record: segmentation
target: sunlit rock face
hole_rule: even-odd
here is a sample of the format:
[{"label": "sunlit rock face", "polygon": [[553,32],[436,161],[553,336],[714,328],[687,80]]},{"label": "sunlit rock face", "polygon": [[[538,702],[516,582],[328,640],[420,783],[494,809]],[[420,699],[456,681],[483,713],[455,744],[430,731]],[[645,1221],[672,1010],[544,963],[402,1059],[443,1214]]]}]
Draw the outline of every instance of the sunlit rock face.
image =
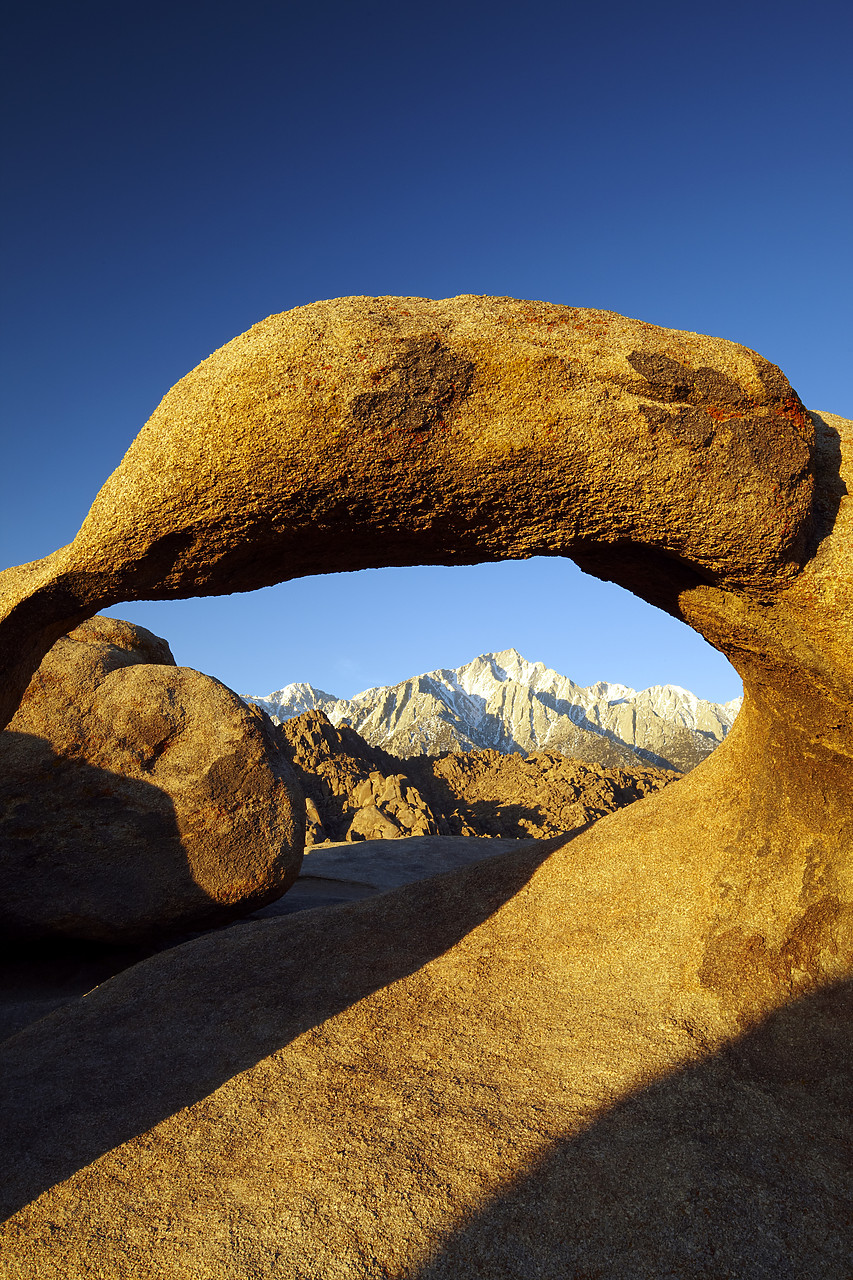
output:
[{"label": "sunlit rock face", "polygon": [[604,681],[584,688],[539,662],[532,664],[512,649],[480,656],[460,668],[436,670],[390,686],[369,689],[350,699],[340,699],[305,683],[290,684],[263,697],[248,695],[246,699],[262,708],[282,722],[315,708],[323,710],[333,724],[347,723],[371,744],[403,758],[447,751],[493,750],[523,753],[544,751],[604,765],[628,767],[649,766],[687,771],[706,758],[728,733],[743,699],[717,705],[676,686],[657,686],[640,691]]},{"label": "sunlit rock face", "polygon": [[566,555],[678,614],[678,595],[700,584],[748,593],[776,591],[797,574],[815,539],[813,424],[780,370],[738,344],[660,328],[610,313],[504,299],[465,297],[448,300],[351,298],[319,303],[269,318],[209,357],[170,391],[102,489],[74,543],[44,560],[6,572],[1,580],[0,653],[9,713],[48,643],[107,602],[245,590],[309,573],[415,563],[462,563],[546,554]]},{"label": "sunlit rock face", "polygon": [[306,848],[329,841],[353,841],[398,839],[406,836],[450,834],[441,810],[434,811],[413,780],[402,772],[403,762],[369,745],[348,726],[335,727],[323,712],[311,709],[278,727],[277,738],[289,759],[306,798]]},{"label": "sunlit rock face", "polygon": [[845,1184],[850,1107],[851,822],[851,503],[853,423],[805,412],[780,372],[743,347],[593,312],[499,299],[346,299],[271,318],[217,353],[171,392],[99,496],[75,543],[41,563],[6,572],[0,643],[11,709],[51,640],[109,599],[240,590],[303,573],[381,565],[564,553],[681,617],[727,654],[744,679],[745,704],[723,745],[682,780],[567,839],[545,841],[364,902],[210,935],[137,965],[3,1045],[6,1134],[4,1260],[28,1276],[247,1274],[316,1277],[613,1277],[805,1275],[847,1279],[852,1248]]}]

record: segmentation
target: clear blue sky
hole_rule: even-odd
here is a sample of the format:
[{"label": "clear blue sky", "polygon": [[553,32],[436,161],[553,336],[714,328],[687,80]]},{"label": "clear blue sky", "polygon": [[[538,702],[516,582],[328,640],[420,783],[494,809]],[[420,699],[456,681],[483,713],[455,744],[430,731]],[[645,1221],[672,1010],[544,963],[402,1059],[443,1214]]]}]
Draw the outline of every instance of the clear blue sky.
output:
[{"label": "clear blue sky", "polygon": [[[72,539],[97,490],[168,387],[209,353],[263,317],[313,300],[351,294],[499,294],[600,308],[743,342],[782,366],[808,405],[853,416],[851,385],[851,14],[849,3],[480,3],[181,3],[48,3],[11,8],[4,21],[3,378],[2,562],[36,559]],[[671,680],[710,698],[735,697],[739,681],[725,662],[687,629],[564,562],[540,561],[473,568],[396,570],[293,582],[255,595],[114,609],[168,636],[179,660],[257,694],[298,678],[342,694],[511,645],[585,683],[602,677],[639,686]]]}]

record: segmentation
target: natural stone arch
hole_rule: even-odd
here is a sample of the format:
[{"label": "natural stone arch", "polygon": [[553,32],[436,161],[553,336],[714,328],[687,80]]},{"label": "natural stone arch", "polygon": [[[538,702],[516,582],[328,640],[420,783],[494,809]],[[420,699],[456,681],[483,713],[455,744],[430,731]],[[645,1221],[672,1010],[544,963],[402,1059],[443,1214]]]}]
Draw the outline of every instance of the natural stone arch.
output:
[{"label": "natural stone arch", "polygon": [[[772,731],[787,745],[784,769],[768,746],[770,794],[785,793],[798,811],[814,788],[802,772],[803,745],[820,754],[819,772],[846,770],[852,743],[848,535],[837,510],[845,489],[839,474],[839,425],[808,414],[780,370],[733,342],[653,327],[609,313],[506,299],[464,297],[447,301],[353,298],[320,303],[271,317],[214,353],[169,392],[101,490],[74,542],[44,560],[0,573],[0,660],[7,719],[42,656],[57,637],[97,610],[124,600],[238,592],[307,574],[390,565],[469,562],[545,554],[569,556],[588,571],[616,581],[689,623],[727,655],[744,680],[745,706],[725,759],[735,758],[741,741],[756,789],[763,764],[750,735]],[[827,802],[839,846],[841,782]],[[839,905],[851,896],[835,880],[827,898]],[[823,831],[828,823],[813,813],[805,825]]]},{"label": "natural stone arch", "polygon": [[[850,1237],[838,1214],[837,1137],[849,1123],[847,1056],[839,1051],[839,986],[851,963],[851,513],[853,423],[805,412],[779,372],[742,347],[599,314],[500,300],[344,300],[275,317],[223,349],[172,391],[99,496],[76,542],[41,563],[5,573],[1,655],[19,685],[55,634],[118,599],[246,589],[300,572],[436,560],[565,553],[682,617],[727,653],[745,680],[746,704],[730,736],[706,763],[666,791],[601,821],[568,844],[560,838],[352,908],[205,938],[138,966],[2,1048],[16,1146],[10,1206],[47,1193],[8,1225],[9,1256],[75,1276],[107,1263],[119,1274],[151,1255],[159,1276],[185,1275],[187,1258],[211,1273],[263,1265],[305,1275],[442,1275],[441,1241],[458,1229],[470,1274],[516,1275],[517,1219],[480,1213],[564,1142],[569,1151],[532,1191],[536,1221],[525,1220],[539,1273],[556,1277],[589,1268],[583,1222],[569,1240],[564,1206],[587,1194],[591,1222],[615,1209],[598,1167],[621,1157],[621,1146],[588,1127],[620,1098],[636,1098],[652,1135],[667,1136],[685,1103],[705,1102],[717,1140],[710,1183],[671,1232],[678,1264],[698,1276],[729,1221],[749,1199],[749,1233],[729,1269],[745,1275],[792,1266],[803,1274],[846,1275]],[[771,1258],[767,1241],[805,1176],[791,1157],[786,1107],[796,1094],[797,1134],[810,1144],[806,1219]],[[631,1238],[660,1213],[655,1182],[624,1210]],[[167,1186],[174,1240],[148,1231],[152,1185]],[[672,1252],[647,1239],[631,1274],[656,1276],[675,1265]],[[242,1214],[237,1232],[208,1197],[210,1185],[232,1186]],[[687,1184],[705,1156],[688,1133],[671,1182]],[[728,1098],[748,1154],[745,1166],[728,1160]],[[768,1022],[730,1054],[732,1037],[789,1002],[791,1018]],[[592,1159],[574,1165],[577,1136],[591,1133]],[[804,1020],[791,997],[814,990]],[[66,1123],[74,1139],[59,1152],[54,1136]],[[493,1271],[477,1270],[479,1248],[497,1260]],[[666,1077],[663,1102],[647,1086]]]},{"label": "natural stone arch", "polygon": [[706,585],[750,596],[775,594],[797,571],[814,546],[812,425],[779,369],[736,344],[662,329],[607,313],[502,299],[465,298],[436,303],[420,299],[347,299],[305,307],[264,321],[205,360],[167,395],[98,496],[74,543],[46,559],[1,576],[0,661],[18,671],[7,685],[7,697],[29,674],[51,640],[97,608],[120,601],[249,590],[300,575],[387,565],[461,563],[544,554],[565,555],[681,616],[684,590]]},{"label": "natural stone arch", "polygon": [[[776,946],[808,952],[811,971],[846,951],[838,933],[852,897],[842,854],[850,824],[844,797],[853,735],[850,689],[849,531],[838,507],[846,490],[839,469],[841,423],[808,415],[779,369],[736,343],[656,327],[609,313],[505,299],[464,297],[447,301],[354,298],[316,304],[267,319],[216,352],[169,392],[99,493],[75,541],[44,560],[1,574],[0,653],[8,715],[47,648],[78,621],[117,601],[248,590],[300,575],[393,564],[452,563],[552,554],[572,556],[584,569],[618,582],[688,622],[726,654],[745,680],[745,706],[727,749],[701,775],[713,791],[722,786],[726,761],[751,782],[747,844],[767,838],[788,850],[821,841],[820,874],[787,868],[789,902]],[[792,967],[777,956],[765,960],[777,978]],[[808,930],[809,945],[783,940],[798,927]],[[760,935],[754,922],[738,927],[746,939]]]}]

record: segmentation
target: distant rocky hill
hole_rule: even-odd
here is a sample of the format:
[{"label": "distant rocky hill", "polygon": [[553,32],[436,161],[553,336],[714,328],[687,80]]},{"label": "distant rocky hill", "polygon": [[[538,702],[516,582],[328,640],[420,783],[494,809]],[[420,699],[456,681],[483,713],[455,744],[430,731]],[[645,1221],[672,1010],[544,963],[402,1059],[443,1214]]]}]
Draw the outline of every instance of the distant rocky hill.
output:
[{"label": "distant rocky hill", "polygon": [[346,723],[371,745],[402,758],[451,752],[492,749],[505,753],[547,752],[614,767],[649,766],[686,772],[710,754],[728,732],[739,709],[741,698],[720,705],[704,700],[677,686],[656,686],[639,692],[622,685],[601,682],[585,688],[539,663],[529,663],[514,649],[482,655],[458,669],[441,669],[389,686],[369,689],[350,699],[341,699],[305,683],[293,683],[264,697],[243,695],[282,723],[309,710],[322,709],[334,725]]},{"label": "distant rocky hill", "polygon": [[341,841],[383,840],[422,835],[486,836],[521,839],[546,837],[580,830],[588,824],[669,784],[680,775],[651,767],[611,768],[550,753],[504,754],[494,749],[401,759],[368,744],[349,725],[334,726],[324,712],[314,708],[282,723],[276,731],[282,751],[290,760],[306,796],[306,847]]}]

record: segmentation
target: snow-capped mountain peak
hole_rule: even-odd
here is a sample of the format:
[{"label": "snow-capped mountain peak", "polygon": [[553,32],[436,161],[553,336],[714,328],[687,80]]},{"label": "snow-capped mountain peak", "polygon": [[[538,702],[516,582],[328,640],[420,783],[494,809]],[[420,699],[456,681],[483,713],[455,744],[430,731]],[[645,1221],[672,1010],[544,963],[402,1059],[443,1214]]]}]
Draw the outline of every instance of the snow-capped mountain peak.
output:
[{"label": "snow-capped mountain peak", "polygon": [[514,649],[480,655],[457,669],[437,669],[390,686],[369,688],[349,699],[341,699],[303,682],[293,683],[265,697],[246,696],[281,721],[315,708],[323,710],[336,725],[346,721],[369,742],[401,757],[492,747],[504,752],[551,751],[608,764],[649,763],[682,769],[691,768],[724,740],[742,700],[715,705],[676,685],[656,686],[641,691],[604,681],[583,688],[540,662],[531,663]]}]

